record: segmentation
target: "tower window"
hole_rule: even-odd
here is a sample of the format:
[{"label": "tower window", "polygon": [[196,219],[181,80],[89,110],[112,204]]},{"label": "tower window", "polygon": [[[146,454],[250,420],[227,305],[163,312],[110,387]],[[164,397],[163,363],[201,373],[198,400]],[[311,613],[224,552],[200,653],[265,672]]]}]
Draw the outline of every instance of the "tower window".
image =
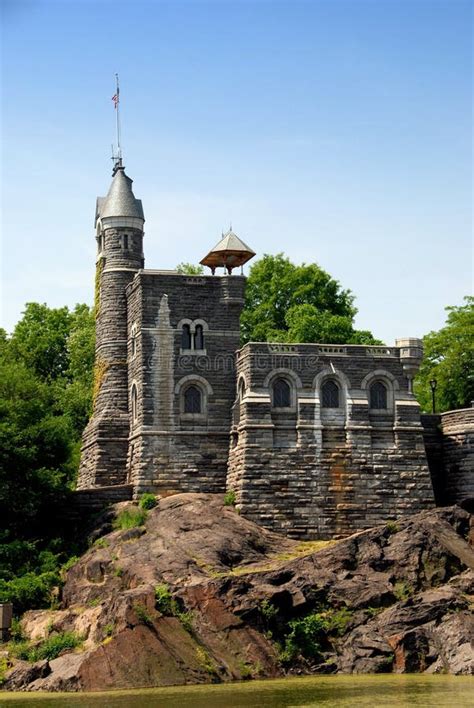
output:
[{"label": "tower window", "polygon": [[131,356],[132,358],[136,355],[137,351],[137,326],[138,325],[134,324],[131,329]]},{"label": "tower window", "polygon": [[371,385],[370,390],[370,409],[383,410],[387,409],[387,388],[381,381],[377,381]]},{"label": "tower window", "polygon": [[204,348],[204,338],[203,329],[202,325],[197,325],[195,329],[194,338],[194,349],[197,350],[203,350]]},{"label": "tower window", "polygon": [[277,378],[273,385],[273,406],[277,408],[286,408],[291,406],[291,392],[289,384],[283,379]]},{"label": "tower window", "polygon": [[136,424],[138,417],[138,400],[137,387],[133,383],[131,391],[131,410],[132,424]]},{"label": "tower window", "polygon": [[198,414],[202,412],[202,397],[201,392],[196,386],[192,385],[185,390],[184,395],[184,413]]},{"label": "tower window", "polygon": [[123,248],[127,250],[128,250],[129,247],[128,234],[123,234]]},{"label": "tower window", "polygon": [[322,389],[322,408],[339,408],[340,404],[340,394],[338,385],[332,380],[328,380],[323,384]]},{"label": "tower window", "polygon": [[191,334],[190,325],[186,324],[182,326],[182,337],[181,348],[184,350],[190,350],[191,348]]}]

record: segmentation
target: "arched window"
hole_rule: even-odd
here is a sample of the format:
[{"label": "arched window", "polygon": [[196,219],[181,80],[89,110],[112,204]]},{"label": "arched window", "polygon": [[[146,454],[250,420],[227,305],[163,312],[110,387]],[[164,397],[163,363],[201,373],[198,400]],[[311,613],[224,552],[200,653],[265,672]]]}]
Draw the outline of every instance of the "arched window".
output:
[{"label": "arched window", "polygon": [[339,386],[332,380],[328,380],[323,384],[322,389],[322,408],[340,408],[340,395]]},{"label": "arched window", "polygon": [[242,377],[239,381],[238,390],[238,398],[241,403],[243,399],[245,394],[245,382],[243,378]]},{"label": "arched window", "polygon": [[184,391],[184,413],[198,414],[202,412],[202,396],[201,392],[197,386],[191,385]]},{"label": "arched window", "polygon": [[190,325],[188,324],[184,324],[182,328],[182,337],[181,348],[184,350],[190,350],[191,348],[191,334]]},{"label": "arched window", "polygon": [[291,407],[291,392],[289,384],[282,378],[277,378],[273,384],[273,406],[277,408],[284,408]]},{"label": "arched window", "polygon": [[197,350],[203,350],[204,348],[204,341],[203,326],[201,325],[196,325],[194,336],[194,349]]},{"label": "arched window", "polygon": [[137,351],[137,329],[138,329],[136,324],[133,324],[131,328],[131,356],[132,358],[136,355]]},{"label": "arched window", "polygon": [[385,385],[380,381],[375,381],[370,387],[370,409],[383,410],[387,409],[387,389]]},{"label": "arched window", "polygon": [[137,388],[135,384],[133,384],[131,390],[131,410],[132,424],[136,424],[138,417],[138,397]]}]

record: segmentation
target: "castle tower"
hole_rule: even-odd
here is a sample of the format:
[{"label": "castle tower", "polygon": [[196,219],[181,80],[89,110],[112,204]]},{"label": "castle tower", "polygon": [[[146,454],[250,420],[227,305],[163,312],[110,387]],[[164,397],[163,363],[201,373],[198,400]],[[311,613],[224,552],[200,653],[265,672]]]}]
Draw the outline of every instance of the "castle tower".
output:
[{"label": "castle tower", "polygon": [[79,474],[78,488],[124,484],[128,449],[129,417],[127,357],[127,314],[126,287],[131,282],[138,270],[144,267],[143,238],[144,215],[141,201],[135,198],[132,189],[132,180],[127,176],[119,158],[114,168],[112,181],[107,197],[97,199],[95,220],[97,247],[95,310],[96,316],[96,341],[93,415],[84,433]]}]

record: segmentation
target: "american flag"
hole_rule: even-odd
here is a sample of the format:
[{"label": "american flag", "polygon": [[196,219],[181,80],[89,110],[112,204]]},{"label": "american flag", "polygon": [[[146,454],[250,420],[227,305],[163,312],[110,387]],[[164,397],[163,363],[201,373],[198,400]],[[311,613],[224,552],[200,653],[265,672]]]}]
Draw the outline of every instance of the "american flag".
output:
[{"label": "american flag", "polygon": [[115,93],[111,100],[114,102],[114,106],[117,110],[117,108],[119,101],[119,92]]}]

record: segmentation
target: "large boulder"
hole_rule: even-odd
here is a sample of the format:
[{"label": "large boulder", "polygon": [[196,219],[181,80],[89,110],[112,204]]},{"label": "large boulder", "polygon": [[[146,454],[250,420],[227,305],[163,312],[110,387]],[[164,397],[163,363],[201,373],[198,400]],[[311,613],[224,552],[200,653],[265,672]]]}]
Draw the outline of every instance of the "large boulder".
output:
[{"label": "large boulder", "polygon": [[[474,674],[474,624],[471,605],[474,597],[474,552],[468,541],[472,516],[459,507],[434,510],[356,534],[336,542],[297,542],[278,536],[240,517],[234,509],[224,505],[223,495],[183,494],[161,499],[142,527],[113,532],[101,537],[68,572],[60,611],[26,613],[22,627],[33,641],[62,632],[74,632],[84,640],[81,649],[66,653],[39,667],[21,663],[11,669],[4,687],[14,690],[92,690],[205,682],[312,672],[443,672]],[[299,630],[307,645],[294,643]]]}]

